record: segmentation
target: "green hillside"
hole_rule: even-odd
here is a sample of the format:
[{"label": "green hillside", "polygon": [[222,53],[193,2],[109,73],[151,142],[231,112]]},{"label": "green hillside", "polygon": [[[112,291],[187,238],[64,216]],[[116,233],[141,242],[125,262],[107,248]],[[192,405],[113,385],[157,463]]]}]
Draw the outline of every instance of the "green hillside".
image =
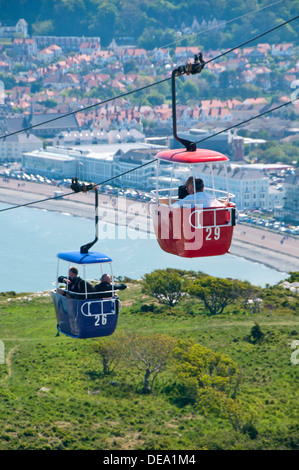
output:
[{"label": "green hillside", "polygon": [[[48,449],[55,450],[153,450],[276,449],[291,450],[299,447],[297,390],[299,367],[290,357],[295,351],[291,347],[292,342],[299,339],[298,316],[298,296],[278,287],[260,289],[258,295],[263,299],[264,307],[259,314],[244,307],[244,299],[237,299],[225,308],[222,314],[211,315],[198,297],[184,297],[173,307],[160,303],[153,297],[143,291],[143,282],[132,281],[121,295],[123,307],[115,334],[108,338],[77,340],[57,334],[54,308],[49,296],[0,294],[0,322],[1,340],[5,350],[5,363],[0,365],[0,450]],[[131,353],[128,348],[130,338],[134,339],[135,349],[163,357],[165,345],[174,347],[149,390],[144,391],[144,364],[128,361]],[[103,357],[107,359],[108,368],[103,369]]]},{"label": "green hillside", "polygon": [[[184,28],[190,27],[195,19],[199,22],[215,19],[221,22],[236,20],[228,24],[227,28],[211,32],[194,38],[188,37],[188,46],[195,44],[210,48],[227,47],[240,42],[240,37],[245,38],[247,31],[249,35],[258,34],[298,14],[298,0],[285,0],[280,2],[237,0],[191,0],[187,2],[179,0],[136,0],[132,2],[128,0],[22,0],[0,0],[0,19],[3,23],[17,21],[21,18],[25,19],[29,25],[31,34],[38,35],[81,36],[100,36],[103,46],[107,46],[113,38],[125,37],[148,49],[156,47],[161,47],[178,39],[177,32],[184,32]],[[291,41],[296,42],[298,32],[295,25],[290,25],[278,34],[274,33],[266,40],[272,42]],[[263,9],[272,3],[271,8]]]}]

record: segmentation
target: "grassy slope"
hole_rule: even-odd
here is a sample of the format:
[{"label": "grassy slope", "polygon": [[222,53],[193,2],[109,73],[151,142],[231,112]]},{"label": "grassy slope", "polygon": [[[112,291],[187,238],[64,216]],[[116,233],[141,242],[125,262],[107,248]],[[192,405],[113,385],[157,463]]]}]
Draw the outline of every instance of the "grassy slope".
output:
[{"label": "grassy slope", "polygon": [[[253,413],[253,425],[259,434],[252,440],[248,434],[235,432],[229,422],[212,415],[202,415],[189,405],[181,408],[173,405],[162,389],[170,377],[170,371],[166,371],[158,377],[155,391],[150,395],[143,395],[138,392],[138,379],[129,371],[119,368],[113,376],[103,377],[99,356],[92,352],[90,345],[106,339],[74,340],[64,336],[56,336],[56,322],[53,304],[47,296],[28,300],[0,300],[0,339],[4,342],[6,364],[0,365],[0,449],[104,449],[108,450],[125,449],[174,449],[289,449],[298,448],[298,413],[296,395],[299,365],[292,364],[290,343],[299,336],[297,317],[289,310],[257,314],[242,313],[233,307],[224,314],[213,318],[203,315],[190,315],[182,310],[176,314],[132,313],[133,298],[134,306],[153,302],[142,295],[139,285],[130,285],[129,289],[121,293],[123,304],[117,331],[135,331],[146,334],[159,332],[178,338],[192,338],[213,350],[228,353],[244,372],[238,396],[246,410]],[[270,340],[260,345],[252,345],[244,339],[249,333],[256,320]],[[200,304],[191,306],[190,301],[185,310],[203,310]]]}]

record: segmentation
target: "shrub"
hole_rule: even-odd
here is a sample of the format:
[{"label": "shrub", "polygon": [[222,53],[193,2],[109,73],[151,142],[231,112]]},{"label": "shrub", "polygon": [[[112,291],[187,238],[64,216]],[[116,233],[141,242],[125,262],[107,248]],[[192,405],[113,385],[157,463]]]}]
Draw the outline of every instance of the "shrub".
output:
[{"label": "shrub", "polygon": [[248,295],[248,290],[250,286],[248,283],[235,280],[224,279],[210,276],[206,278],[196,279],[193,283],[189,282],[188,291],[191,294],[204,301],[204,304],[210,315],[214,315],[221,314],[226,306],[233,303],[239,297]]},{"label": "shrub", "polygon": [[260,343],[265,340],[265,335],[261,329],[261,328],[258,323],[255,323],[251,330],[250,335],[248,335],[246,339],[251,343],[254,344]]},{"label": "shrub", "polygon": [[153,296],[161,303],[165,303],[172,307],[178,303],[182,298],[185,294],[185,286],[184,271],[175,269],[168,268],[166,269],[159,269],[149,274],[145,274],[143,278],[144,283],[143,286],[143,292]]}]

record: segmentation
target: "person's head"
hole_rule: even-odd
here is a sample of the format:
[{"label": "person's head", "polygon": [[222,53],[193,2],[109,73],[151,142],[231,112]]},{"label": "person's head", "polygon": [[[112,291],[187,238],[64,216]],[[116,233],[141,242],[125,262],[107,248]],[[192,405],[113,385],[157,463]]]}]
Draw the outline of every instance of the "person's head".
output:
[{"label": "person's head", "polygon": [[194,192],[193,178],[191,175],[187,180],[185,184],[185,186],[187,190],[188,194],[193,194]]},{"label": "person's head", "polygon": [[76,278],[78,275],[78,269],[74,266],[70,268],[69,271],[69,278],[72,279]]},{"label": "person's head", "polygon": [[107,274],[103,274],[101,278],[101,282],[111,283],[111,275]]},{"label": "person's head", "polygon": [[202,179],[198,178],[196,178],[195,181],[195,188],[196,192],[202,192],[204,189],[204,183]]},{"label": "person's head", "polygon": [[[194,179],[192,176],[188,178],[185,184],[187,190],[189,194],[193,194],[194,192]],[[196,178],[195,181],[195,192],[202,192],[204,188],[204,184],[202,179],[198,178]]]}]

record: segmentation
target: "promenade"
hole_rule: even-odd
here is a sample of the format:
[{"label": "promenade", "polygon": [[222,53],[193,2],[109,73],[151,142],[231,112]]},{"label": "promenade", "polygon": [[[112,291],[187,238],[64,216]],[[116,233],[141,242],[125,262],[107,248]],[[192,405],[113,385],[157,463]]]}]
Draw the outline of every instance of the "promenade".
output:
[{"label": "promenade", "polygon": [[[290,236],[286,237],[280,233],[275,233],[264,229],[237,224],[235,228],[230,253],[237,256],[262,264],[282,272],[299,271],[299,240]],[[94,192],[82,193],[73,193],[71,189],[65,187],[59,188],[50,185],[30,182],[20,182],[16,180],[10,180],[6,182],[0,179],[0,202],[15,206],[54,197],[56,190],[68,194],[61,199],[54,199],[27,206],[34,207],[56,212],[67,213],[80,217],[94,219]],[[99,220],[105,222],[128,227],[147,233],[152,237],[154,233],[152,223],[148,210],[148,204],[128,199],[99,194]]]}]

